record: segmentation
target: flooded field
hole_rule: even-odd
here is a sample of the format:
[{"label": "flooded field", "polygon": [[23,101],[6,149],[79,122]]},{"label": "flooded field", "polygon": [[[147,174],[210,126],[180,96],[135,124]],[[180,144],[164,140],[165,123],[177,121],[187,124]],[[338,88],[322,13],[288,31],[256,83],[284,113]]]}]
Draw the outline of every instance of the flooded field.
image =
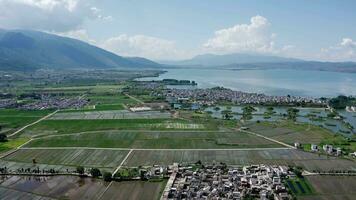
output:
[{"label": "flooded field", "polygon": [[[342,134],[347,137],[351,137],[352,133],[356,133],[356,113],[351,113],[344,110],[340,110],[336,111],[344,118],[342,119],[335,119],[328,117],[329,111],[323,108],[297,108],[299,111],[295,121],[302,123],[309,123],[318,126],[323,127],[333,132]],[[251,119],[247,121],[251,121],[253,122],[260,121],[270,121],[270,122],[282,120],[286,118],[288,107],[273,107],[273,114],[267,115],[266,114],[268,111],[268,107],[264,106],[254,106],[256,111],[252,112]],[[223,112],[227,110],[231,111],[233,119],[241,120],[243,112],[243,106],[233,106],[229,107],[225,106],[221,106],[217,107],[209,107],[204,110],[212,114],[210,115],[215,118],[223,118]],[[348,122],[353,127],[352,131],[347,125]]]},{"label": "flooded field", "polygon": [[62,176],[42,177],[20,176],[0,176],[0,199],[34,199],[39,200],[62,199],[73,199],[77,200],[86,199],[143,199],[147,198],[150,199],[158,199],[165,185],[165,181],[159,182],[128,181],[126,182],[114,182],[111,184],[98,179],[86,178],[82,178],[74,176]]}]

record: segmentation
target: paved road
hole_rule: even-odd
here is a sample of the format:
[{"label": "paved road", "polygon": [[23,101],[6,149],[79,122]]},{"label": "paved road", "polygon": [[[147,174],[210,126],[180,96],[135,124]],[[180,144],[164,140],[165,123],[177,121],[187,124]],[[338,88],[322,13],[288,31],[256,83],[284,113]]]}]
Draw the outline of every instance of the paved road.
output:
[{"label": "paved road", "polygon": [[19,133],[25,129],[38,123],[50,117],[58,112],[60,110],[57,110],[53,112],[34,122],[23,127],[13,133],[7,136],[10,137],[14,136]]}]

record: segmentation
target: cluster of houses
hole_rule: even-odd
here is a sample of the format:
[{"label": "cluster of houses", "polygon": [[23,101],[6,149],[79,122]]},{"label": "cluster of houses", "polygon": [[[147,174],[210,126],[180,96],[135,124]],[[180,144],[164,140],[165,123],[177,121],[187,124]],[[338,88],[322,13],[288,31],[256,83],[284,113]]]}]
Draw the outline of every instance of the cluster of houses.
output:
[{"label": "cluster of houses", "polygon": [[228,167],[225,165],[209,165],[194,170],[191,166],[180,167],[176,166],[168,182],[161,199],[248,199],[292,199],[282,181],[287,178],[293,177],[296,175],[285,166],[254,165],[239,167]]},{"label": "cluster of houses", "polygon": [[325,105],[326,102],[324,100],[308,97],[282,96],[270,96],[262,94],[241,92],[242,91],[234,91],[229,89],[223,88],[212,88],[210,89],[168,89],[163,91],[163,96],[165,96],[168,102],[172,104],[178,104],[182,105],[182,103],[187,102],[194,102],[201,105],[210,105],[215,104],[222,101],[226,101],[238,104],[276,104],[281,105],[303,103],[311,103],[315,105]]},{"label": "cluster of houses", "polygon": [[84,98],[78,97],[73,98],[61,97],[48,96],[42,95],[40,100],[37,100],[32,103],[25,104],[18,107],[18,108],[26,110],[34,110],[55,109],[64,109],[68,108],[77,109],[81,108],[88,104],[88,100]]},{"label": "cluster of houses", "polygon": [[0,108],[10,108],[16,106],[16,100],[14,99],[0,99]]},{"label": "cluster of houses", "polygon": [[[328,144],[324,144],[322,148],[324,152],[330,155],[341,156],[342,154],[342,149],[340,147],[336,147],[336,148],[331,145]],[[318,152],[319,150],[319,149],[318,145],[314,144],[311,144],[311,151],[314,152]]]},{"label": "cluster of houses", "polygon": [[346,109],[347,112],[356,112],[356,106],[347,106]]}]

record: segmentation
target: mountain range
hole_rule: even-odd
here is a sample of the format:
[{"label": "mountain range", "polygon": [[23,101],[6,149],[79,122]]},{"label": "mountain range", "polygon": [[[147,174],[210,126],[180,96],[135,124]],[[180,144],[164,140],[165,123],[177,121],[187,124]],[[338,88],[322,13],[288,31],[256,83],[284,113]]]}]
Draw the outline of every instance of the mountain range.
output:
[{"label": "mountain range", "polygon": [[262,63],[270,63],[293,62],[300,62],[304,60],[274,56],[258,54],[249,54],[235,53],[233,54],[218,55],[212,54],[206,54],[198,55],[190,59],[178,61],[161,61],[160,63],[169,65],[184,66],[202,66],[206,67],[217,66],[221,66],[235,64],[239,64]]},{"label": "mountain range", "polygon": [[199,55],[187,60],[175,61],[160,61],[159,63],[142,57],[124,57],[76,39],[69,38],[43,32],[28,30],[4,30],[0,29],[0,70],[25,71],[31,71],[42,68],[51,69],[114,69],[118,68],[123,69],[164,69],[172,67],[178,68],[183,67],[201,67],[219,69],[239,70],[246,69],[287,69],[310,70],[328,71],[349,72],[356,73],[356,63],[352,62],[329,62],[307,61],[299,59],[257,54],[243,54],[239,53],[222,55],[207,54]]},{"label": "mountain range", "polygon": [[160,64],[144,58],[136,57],[123,57],[84,42],[78,40],[47,33],[37,31],[23,30],[0,30],[0,70],[14,70],[29,71],[41,68],[62,69],[73,69],[77,68],[94,69],[125,68],[155,68],[160,67]]},{"label": "mountain range", "polygon": [[260,70],[275,69],[282,69],[303,70],[326,71],[343,72],[352,73],[356,73],[356,62],[331,62],[309,61],[298,59],[267,55],[255,54],[246,54],[236,53],[234,54],[219,55],[211,54],[207,54],[199,55],[187,60],[175,61],[162,61],[159,63],[174,66],[186,67],[205,68],[223,69],[234,70],[247,70],[256,69]]}]

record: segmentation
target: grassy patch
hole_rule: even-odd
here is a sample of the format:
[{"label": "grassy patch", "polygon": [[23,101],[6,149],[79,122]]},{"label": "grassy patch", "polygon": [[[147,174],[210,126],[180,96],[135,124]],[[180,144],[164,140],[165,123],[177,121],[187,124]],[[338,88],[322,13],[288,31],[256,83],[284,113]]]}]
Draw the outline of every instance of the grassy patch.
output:
[{"label": "grassy patch", "polygon": [[0,145],[0,153],[3,152],[8,151],[10,150],[18,147],[25,143],[30,139],[26,138],[15,138],[17,139],[12,139],[6,142],[1,142]]}]

